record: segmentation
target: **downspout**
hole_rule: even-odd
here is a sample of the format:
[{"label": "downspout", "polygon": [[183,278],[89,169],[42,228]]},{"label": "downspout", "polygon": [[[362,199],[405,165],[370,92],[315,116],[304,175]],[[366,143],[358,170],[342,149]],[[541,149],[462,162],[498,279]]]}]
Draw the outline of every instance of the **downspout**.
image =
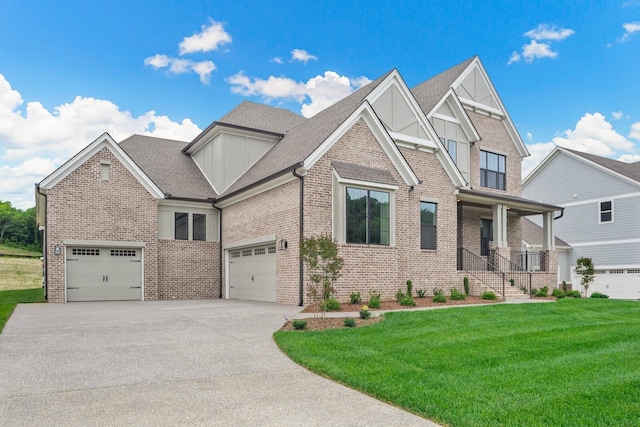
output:
[{"label": "downspout", "polygon": [[43,196],[45,201],[44,206],[44,221],[45,223],[42,237],[43,253],[43,260],[44,296],[47,301],[48,299],[48,261],[47,252],[48,248],[47,245],[48,241],[47,236],[48,231],[47,220],[47,194],[41,192],[40,185],[36,183],[36,191],[39,195]]},{"label": "downspout", "polygon": [[215,199],[212,203],[212,207],[218,210],[219,214],[218,232],[219,246],[219,298],[222,299],[223,295],[223,272],[222,268],[223,262],[222,237],[222,209],[216,206],[215,205]]},{"label": "downspout", "polygon": [[561,208],[561,212],[559,216],[555,217],[554,220],[557,220],[563,217],[564,213],[564,208]]},{"label": "downspout", "polygon": [[[304,177],[296,172],[296,168],[292,169],[292,174],[299,179],[299,248],[301,248],[303,241],[304,235],[303,230],[304,232]],[[299,258],[299,306],[304,306],[304,269],[302,257],[299,252],[298,256]]]}]

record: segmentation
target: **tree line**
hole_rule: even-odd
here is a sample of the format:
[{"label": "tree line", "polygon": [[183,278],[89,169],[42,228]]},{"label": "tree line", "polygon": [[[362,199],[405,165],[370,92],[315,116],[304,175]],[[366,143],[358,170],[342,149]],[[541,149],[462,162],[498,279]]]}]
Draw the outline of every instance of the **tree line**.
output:
[{"label": "tree line", "polygon": [[7,201],[0,201],[0,243],[8,244],[12,246],[24,247],[34,251],[41,251],[41,240],[40,233],[36,225],[36,211],[35,207],[23,210],[12,206],[11,202]]}]

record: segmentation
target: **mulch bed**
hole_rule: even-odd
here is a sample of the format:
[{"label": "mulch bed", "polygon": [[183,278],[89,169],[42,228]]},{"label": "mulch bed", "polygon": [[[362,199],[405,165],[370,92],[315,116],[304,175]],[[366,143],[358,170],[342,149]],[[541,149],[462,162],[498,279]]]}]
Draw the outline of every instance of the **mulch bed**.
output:
[{"label": "mulch bed", "polygon": [[[477,296],[467,296],[466,300],[448,300],[444,303],[437,303],[432,301],[432,297],[414,298],[417,305],[414,307],[402,306],[396,301],[382,301],[380,309],[369,309],[372,313],[372,317],[366,320],[354,315],[356,322],[356,327],[361,327],[376,323],[383,320],[383,316],[375,312],[382,310],[410,310],[422,307],[440,307],[455,306],[477,304],[489,304],[501,302],[501,300],[484,300]],[[345,317],[333,318],[328,317],[324,318],[320,317],[319,309],[318,305],[313,305],[305,308],[301,313],[308,313],[309,317],[304,319],[307,323],[306,330],[321,330],[341,328],[345,328],[344,323]],[[341,312],[358,312],[365,303],[353,304],[345,303],[341,305]],[[280,330],[293,330],[292,321],[287,321]]]}]

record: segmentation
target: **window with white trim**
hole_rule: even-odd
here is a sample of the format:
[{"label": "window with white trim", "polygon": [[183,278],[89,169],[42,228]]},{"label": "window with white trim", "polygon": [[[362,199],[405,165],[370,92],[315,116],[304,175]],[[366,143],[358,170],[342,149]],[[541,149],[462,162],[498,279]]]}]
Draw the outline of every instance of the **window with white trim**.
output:
[{"label": "window with white trim", "polygon": [[599,203],[599,223],[606,223],[613,222],[613,201],[604,201]]}]

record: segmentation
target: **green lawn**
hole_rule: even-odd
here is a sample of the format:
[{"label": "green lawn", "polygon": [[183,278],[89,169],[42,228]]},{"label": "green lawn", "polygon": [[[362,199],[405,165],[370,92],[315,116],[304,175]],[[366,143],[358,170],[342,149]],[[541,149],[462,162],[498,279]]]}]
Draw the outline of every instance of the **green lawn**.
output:
[{"label": "green lawn", "polygon": [[274,337],[280,348],[294,360],[313,371],[439,423],[456,426],[639,426],[640,420],[640,302],[584,299],[567,299],[552,303],[464,307],[430,311],[388,313],[383,322],[368,327],[315,332],[276,332]]},{"label": "green lawn", "polygon": [[8,290],[0,291],[0,332],[1,332],[18,303],[22,303],[45,302],[43,290],[42,288],[35,288],[37,289]]}]

